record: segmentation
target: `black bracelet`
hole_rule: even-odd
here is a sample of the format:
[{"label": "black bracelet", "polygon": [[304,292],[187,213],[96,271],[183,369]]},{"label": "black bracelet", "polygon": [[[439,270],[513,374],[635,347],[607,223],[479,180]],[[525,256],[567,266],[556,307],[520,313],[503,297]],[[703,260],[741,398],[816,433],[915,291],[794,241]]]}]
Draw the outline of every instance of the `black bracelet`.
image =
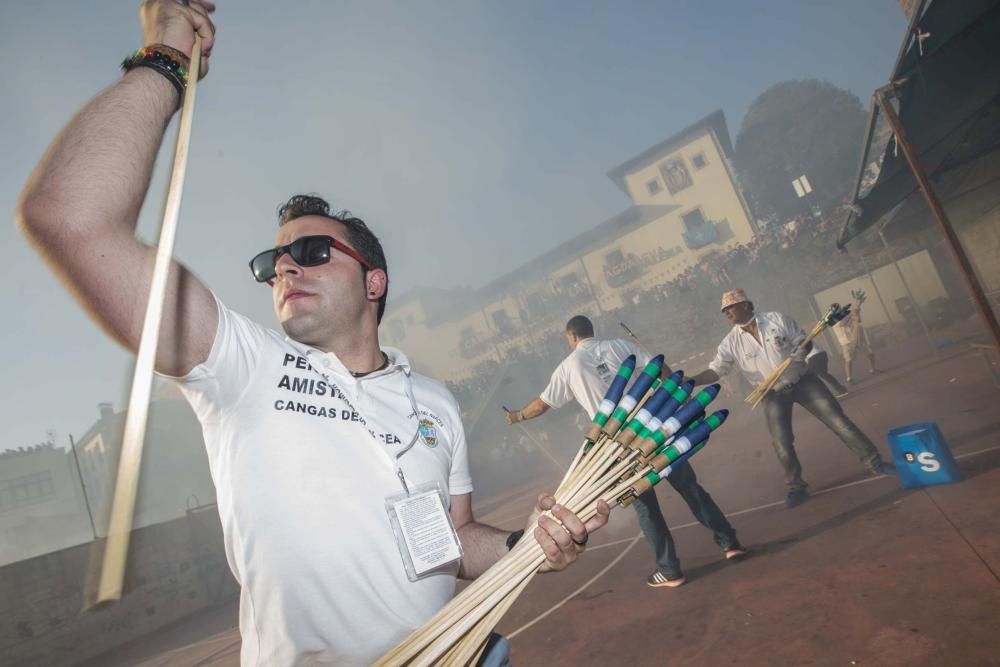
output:
[{"label": "black bracelet", "polygon": [[143,47],[125,59],[121,64],[122,71],[127,72],[136,67],[145,67],[156,71],[168,79],[175,88],[180,96],[183,97],[187,84],[188,70],[184,65],[176,60],[167,53],[154,47]]},{"label": "black bracelet", "polygon": [[517,544],[524,534],[524,529],[521,529],[514,531],[507,537],[506,544],[509,551]]}]

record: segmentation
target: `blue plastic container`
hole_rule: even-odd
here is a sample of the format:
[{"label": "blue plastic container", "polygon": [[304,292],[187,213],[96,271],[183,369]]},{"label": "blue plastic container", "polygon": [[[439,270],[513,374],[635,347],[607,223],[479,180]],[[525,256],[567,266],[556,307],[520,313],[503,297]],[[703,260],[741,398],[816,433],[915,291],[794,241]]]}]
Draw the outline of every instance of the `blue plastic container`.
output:
[{"label": "blue plastic container", "polygon": [[937,425],[933,422],[911,424],[895,428],[888,432],[888,442],[892,452],[900,483],[903,488],[916,488],[931,485],[952,483],[961,480],[954,458]]}]

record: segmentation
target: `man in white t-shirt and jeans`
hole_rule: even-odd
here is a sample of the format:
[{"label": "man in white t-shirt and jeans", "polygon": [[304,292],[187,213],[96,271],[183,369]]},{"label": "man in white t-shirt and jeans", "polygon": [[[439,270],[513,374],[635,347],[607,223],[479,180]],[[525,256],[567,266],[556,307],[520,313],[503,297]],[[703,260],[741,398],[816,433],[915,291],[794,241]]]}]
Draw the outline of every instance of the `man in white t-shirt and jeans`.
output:
[{"label": "man in white t-shirt and jeans", "polygon": [[[245,665],[370,664],[436,613],[453,596],[456,577],[476,578],[507,552],[519,535],[474,521],[467,449],[457,403],[443,384],[414,373],[403,352],[379,345],[378,324],[385,308],[388,280],[382,246],[364,223],[345,212],[333,213],[321,198],[300,194],[280,208],[276,245],[252,258],[253,278],[268,287],[283,334],[263,327],[228,309],[183,265],[173,262],[168,283],[155,370],[176,380],[202,423],[229,564],[240,585],[241,662]],[[205,71],[214,46],[213,5],[209,0],[147,0],[140,10],[147,52],[138,52],[124,76],[89,102],[56,138],[25,187],[17,209],[17,223],[90,314],[120,343],[135,351],[141,337],[155,251],[135,236],[135,227],[167,124],[178,108],[183,87],[177,67],[186,67],[196,33],[202,38]],[[547,556],[542,570],[561,570],[576,559],[591,532],[608,521],[606,503],[587,524],[543,494],[535,511],[549,510],[557,520],[542,516],[533,534]],[[398,542],[386,506],[432,518],[448,549],[439,571],[420,560],[429,553]],[[218,259],[231,260],[223,247]]]},{"label": "man in white t-shirt and jeans", "polygon": [[774,387],[763,399],[764,412],[775,453],[782,466],[788,490],[785,503],[787,508],[793,508],[808,499],[807,484],[802,477],[802,469],[793,444],[792,415],[794,404],[798,403],[817,418],[841,440],[875,476],[895,473],[893,466],[884,462],[873,443],[844,412],[840,404],[827,387],[808,369],[808,355],[812,348],[811,342],[805,349],[798,348],[808,335],[793,318],[778,312],[756,312],[744,289],[735,289],[724,293],[720,310],[733,327],[719,345],[709,368],[691,377],[698,385],[712,383],[738,368],[753,386],[759,385],[788,357],[792,362]]},{"label": "man in white t-shirt and jeans", "polygon": [[[552,408],[559,408],[574,399],[592,419],[623,361],[629,355],[636,355],[636,369],[644,368],[651,356],[633,342],[621,339],[601,340],[594,338],[594,327],[589,318],[578,314],[567,322],[565,336],[571,352],[554,371],[549,383],[540,396],[521,409],[507,413],[507,422],[513,424],[540,416]],[[655,555],[657,568],[647,579],[647,584],[654,587],[678,587],[685,582],[673,540],[657,500],[655,489],[650,488],[634,502],[640,526]],[[747,555],[747,551],[741,546],[732,527],[719,507],[700,484],[690,463],[685,463],[674,471],[666,479],[685,501],[696,519],[713,532],[715,541],[724,552],[726,559],[739,559]]]}]

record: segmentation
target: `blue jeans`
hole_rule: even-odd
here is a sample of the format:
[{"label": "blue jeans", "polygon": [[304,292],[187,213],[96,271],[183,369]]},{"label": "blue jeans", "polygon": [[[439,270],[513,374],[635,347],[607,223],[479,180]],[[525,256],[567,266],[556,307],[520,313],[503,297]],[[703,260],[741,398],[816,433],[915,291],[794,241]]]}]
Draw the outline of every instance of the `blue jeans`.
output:
[{"label": "blue jeans", "polygon": [[499,634],[494,632],[489,639],[478,664],[477,667],[510,667],[511,663],[509,659],[509,644],[506,638]]},{"label": "blue jeans", "polygon": [[[716,543],[724,550],[738,543],[735,531],[721,510],[705,489],[699,484],[694,470],[690,463],[685,463],[671,473],[666,479],[674,489],[685,501],[697,521],[712,531]],[[655,494],[655,489],[651,489],[639,496],[633,504],[637,513],[640,527],[654,552],[658,571],[669,579],[680,577],[682,573],[674,542],[661,510]]]},{"label": "blue jeans", "polygon": [[829,386],[832,390],[838,394],[845,394],[847,390],[839,380],[830,373],[828,367],[829,359],[826,351],[819,351],[807,359],[808,367],[809,371],[813,373]]},{"label": "blue jeans", "polygon": [[870,439],[846,416],[840,404],[833,396],[828,388],[812,372],[807,372],[797,383],[769,393],[764,399],[765,415],[775,453],[784,470],[785,478],[789,491],[802,491],[809,485],[802,479],[802,470],[793,445],[792,412],[795,403],[800,404],[826,426],[870,469],[876,469],[882,462],[881,456]]}]

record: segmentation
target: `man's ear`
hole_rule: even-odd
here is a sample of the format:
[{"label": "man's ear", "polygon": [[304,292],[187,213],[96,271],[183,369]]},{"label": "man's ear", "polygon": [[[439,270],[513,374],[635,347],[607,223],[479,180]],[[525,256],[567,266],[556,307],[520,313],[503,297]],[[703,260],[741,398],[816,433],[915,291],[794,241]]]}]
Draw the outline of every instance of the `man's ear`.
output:
[{"label": "man's ear", "polygon": [[387,287],[387,276],[384,270],[380,269],[372,269],[367,272],[366,279],[366,292],[369,300],[378,300],[385,294]]}]

